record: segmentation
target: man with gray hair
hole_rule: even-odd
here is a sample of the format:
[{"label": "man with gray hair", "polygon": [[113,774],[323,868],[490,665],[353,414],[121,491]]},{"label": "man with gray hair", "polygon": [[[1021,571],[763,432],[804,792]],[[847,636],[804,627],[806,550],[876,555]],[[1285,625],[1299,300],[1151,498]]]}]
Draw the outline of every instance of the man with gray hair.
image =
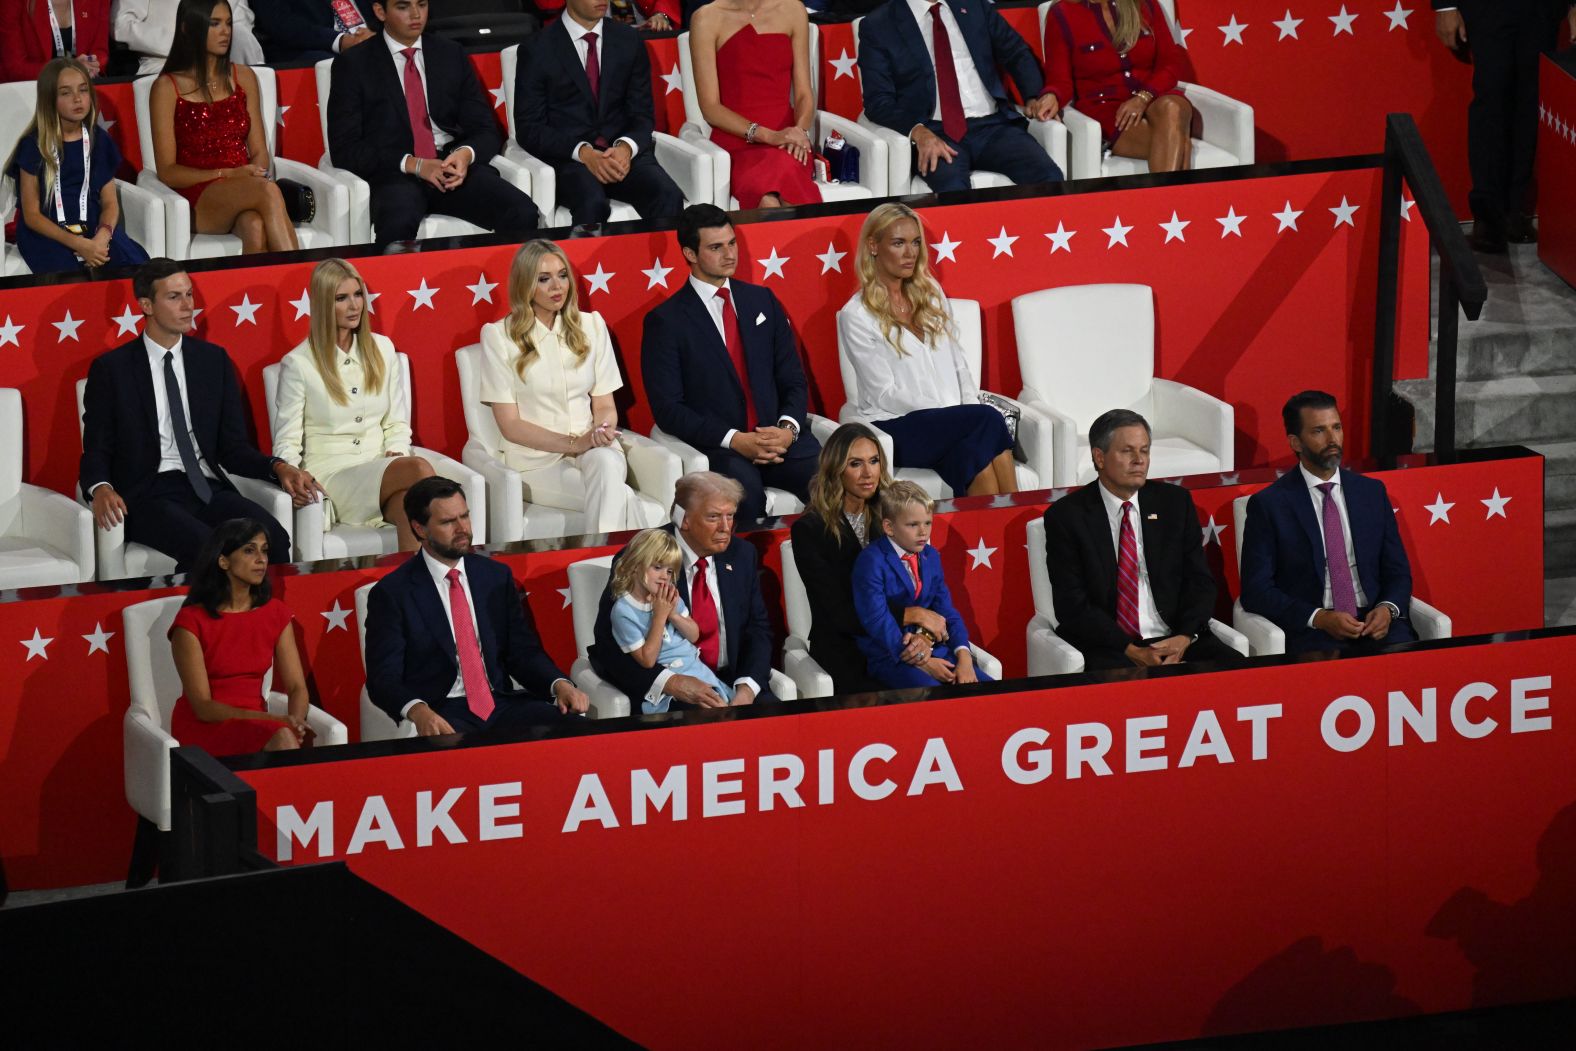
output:
[{"label": "man with gray hair", "polygon": [[1146,419],[1136,412],[1121,409],[1104,412],[1090,427],[1090,444],[1097,480],[1055,502],[1045,513],[1047,560],[1059,635],[1083,653],[1089,670],[1240,659],[1239,655],[1209,633],[1208,623],[1216,600],[1216,582],[1204,558],[1197,510],[1190,493],[1178,485],[1148,481],[1151,435]]},{"label": "man with gray hair", "polygon": [[[682,571],[674,581],[701,633],[696,643],[703,662],[736,689],[732,705],[779,700],[769,690],[772,635],[759,582],[758,556],[752,544],[734,535],[735,515],[745,491],[738,481],[718,473],[704,471],[688,473],[677,482],[672,523],[661,528],[676,535],[682,558]],[[657,702],[664,694],[672,699],[672,707],[720,707],[727,703],[717,691],[700,679],[660,666],[646,669],[614,642],[611,624],[612,593],[604,589],[588,657],[597,673],[629,696]]]}]

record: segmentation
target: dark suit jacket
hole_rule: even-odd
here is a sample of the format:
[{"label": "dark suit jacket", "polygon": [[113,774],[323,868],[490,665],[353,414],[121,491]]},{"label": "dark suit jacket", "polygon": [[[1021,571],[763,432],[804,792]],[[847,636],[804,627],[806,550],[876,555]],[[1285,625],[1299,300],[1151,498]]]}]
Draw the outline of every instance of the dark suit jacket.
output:
[{"label": "dark suit jacket", "polygon": [[[84,497],[95,484],[107,480],[130,505],[139,499],[159,472],[160,442],[152,372],[141,336],[97,357],[90,366],[84,398],[83,450],[78,477]],[[261,453],[248,439],[245,406],[233,365],[222,347],[187,336],[182,342],[189,420],[201,456],[209,466],[244,476],[273,481],[272,458]],[[222,474],[211,483],[222,490],[234,488]]]},{"label": "dark suit jacket", "polygon": [[1460,9],[1465,18],[1495,19],[1502,22],[1527,17],[1546,20],[1565,16],[1576,4],[1576,0],[1544,0],[1540,3],[1523,3],[1518,0],[1432,0],[1432,9],[1437,12],[1443,9],[1454,8]]},{"label": "dark suit jacket", "polygon": [[[415,149],[399,66],[380,35],[339,56],[333,63],[328,118],[329,145],[333,163],[372,183],[400,180],[399,161]],[[503,145],[491,102],[464,50],[456,43],[431,33],[422,36],[429,116],[435,125],[453,136],[447,152],[469,145],[475,151],[474,165],[488,164]]]},{"label": "dark suit jacket", "polygon": [[654,117],[649,59],[640,32],[629,26],[604,17],[600,26],[601,46],[599,94],[594,98],[565,19],[530,38],[521,46],[515,86],[515,116],[520,146],[543,160],[556,165],[577,163],[570,153],[576,144],[603,138],[610,144],[623,136],[634,141],[641,155],[651,152]]},{"label": "dark suit jacket", "polygon": [[[331,53],[336,35],[333,8],[329,0],[261,0],[252,5],[258,30],[270,63],[288,61],[302,54],[314,52]],[[374,14],[372,0],[353,0],[366,22],[367,27],[375,33],[381,32],[381,24]],[[376,41],[368,40],[350,51],[355,51]]]},{"label": "dark suit jacket", "polygon": [[[420,551],[373,586],[368,599],[365,652],[368,692],[372,701],[398,722],[402,708],[415,699],[435,707],[446,698],[459,672],[455,640],[438,591]],[[521,594],[507,566],[484,556],[471,553],[463,561],[474,607],[477,637],[495,697],[518,692],[509,680],[519,683],[533,699],[549,700],[552,683],[565,677],[543,650],[538,636],[525,613]]]},{"label": "dark suit jacket", "polygon": [[[687,279],[678,291],[645,316],[641,354],[643,381],[655,421],[665,432],[704,451],[720,447],[728,430],[746,429],[746,411],[742,383],[708,309]],[[766,288],[731,279],[730,284],[759,424],[771,425],[784,416],[794,419],[801,432],[807,432],[807,384],[788,318],[777,298]],[[788,447],[787,458],[819,455],[819,447],[814,441],[799,441]]]},{"label": "dark suit jacket", "polygon": [[859,648],[871,662],[897,660],[903,648],[902,613],[909,606],[922,606],[942,615],[947,623],[948,637],[945,646],[955,651],[969,646],[966,626],[953,604],[942,571],[940,556],[934,547],[927,545],[920,555],[921,592],[915,597],[912,576],[886,536],[872,540],[855,562],[852,584],[854,606],[866,633],[856,640]]},{"label": "dark suit jacket", "polygon": [[[1098,480],[1055,502],[1045,513],[1047,563],[1060,636],[1083,652],[1122,651],[1133,641],[1117,624],[1117,553]],[[1206,633],[1216,597],[1216,583],[1204,557],[1196,505],[1186,488],[1151,480],[1137,493],[1137,512],[1151,591],[1159,614],[1174,634],[1194,636]]]},{"label": "dark suit jacket", "polygon": [[[905,0],[890,0],[861,21],[859,33],[859,63],[865,112],[870,120],[906,135],[921,122],[939,132],[940,122],[931,120],[937,101],[936,72],[918,25]],[[1007,71],[1024,97],[1032,99],[1043,92],[1043,71],[1026,41],[1000,16],[991,0],[946,0],[959,26],[966,45],[987,92],[997,101],[998,110],[1015,113],[997,67]]]},{"label": "dark suit jacket", "polygon": [[838,694],[886,688],[867,674],[867,661],[856,640],[866,632],[854,607],[852,581],[854,565],[863,549],[850,530],[829,536],[819,515],[809,510],[792,523],[791,536],[796,567],[803,582],[812,615],[810,653],[817,663],[832,677]]},{"label": "dark suit jacket", "polygon": [[[1322,527],[1300,470],[1293,469],[1249,499],[1241,545],[1241,599],[1244,610],[1267,617],[1288,632],[1305,630],[1309,617],[1322,606],[1326,567]],[[1369,604],[1392,602],[1404,617],[1408,616],[1412,587],[1410,568],[1386,488],[1382,483],[1342,467],[1340,475],[1361,588]]]},{"label": "dark suit jacket", "polygon": [[[760,689],[757,701],[777,701],[769,688],[773,639],[759,582],[758,556],[752,544],[735,535],[727,550],[709,559],[708,568],[716,570],[722,602],[719,612],[727,647],[725,675],[729,681],[746,676],[756,681]],[[637,702],[650,688],[663,667],[644,668],[613,639],[610,615],[613,599],[610,586],[602,595],[594,630],[594,642],[586,652],[596,672]],[[693,608],[685,573],[679,573],[675,583],[687,607]],[[675,533],[671,524],[662,528]]]}]

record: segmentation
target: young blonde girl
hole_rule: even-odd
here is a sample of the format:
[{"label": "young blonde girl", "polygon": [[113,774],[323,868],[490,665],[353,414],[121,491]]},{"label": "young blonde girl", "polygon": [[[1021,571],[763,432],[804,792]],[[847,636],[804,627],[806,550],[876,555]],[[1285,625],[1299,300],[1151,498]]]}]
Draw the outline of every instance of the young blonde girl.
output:
[{"label": "young blonde girl", "polygon": [[[660,664],[678,674],[698,677],[731,704],[734,688],[725,684],[702,662],[696,643],[699,631],[674,583],[682,569],[682,556],[675,536],[660,528],[645,529],[628,545],[614,569],[611,584],[615,600],[611,612],[612,636],[623,652],[631,654],[642,667],[651,668]],[[664,694],[657,702],[642,700],[641,711],[645,714],[667,712],[672,698]]]}]

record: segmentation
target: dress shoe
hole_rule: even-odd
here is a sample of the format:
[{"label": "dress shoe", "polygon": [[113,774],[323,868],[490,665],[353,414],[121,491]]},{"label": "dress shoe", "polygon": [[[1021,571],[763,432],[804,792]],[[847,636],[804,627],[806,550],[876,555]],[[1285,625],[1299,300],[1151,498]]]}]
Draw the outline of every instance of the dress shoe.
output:
[{"label": "dress shoe", "polygon": [[1521,212],[1512,212],[1507,218],[1505,229],[1505,237],[1508,242],[1515,244],[1536,244],[1538,240],[1538,233],[1531,216]]},{"label": "dress shoe", "polygon": [[1508,250],[1507,242],[1502,226],[1479,219],[1474,222],[1472,233],[1469,237],[1470,246],[1475,251],[1487,254],[1506,254]]}]

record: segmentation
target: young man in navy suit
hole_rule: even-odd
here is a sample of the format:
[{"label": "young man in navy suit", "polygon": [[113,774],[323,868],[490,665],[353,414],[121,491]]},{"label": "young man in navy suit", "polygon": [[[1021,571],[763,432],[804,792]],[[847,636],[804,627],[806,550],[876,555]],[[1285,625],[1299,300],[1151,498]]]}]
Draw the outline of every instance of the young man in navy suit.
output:
[{"label": "young man in navy suit", "polygon": [[1030,119],[1050,120],[1058,110],[1055,97],[1045,94],[1042,70],[1027,43],[997,12],[991,0],[890,0],[863,19],[859,31],[859,62],[865,114],[871,120],[908,137],[915,151],[915,169],[935,192],[969,189],[971,172],[976,168],[1000,172],[1019,185],[1062,181],[1064,173],[1029,134],[1003,83],[997,67],[1006,70],[1027,102],[1025,111]]},{"label": "young man in navy suit", "polygon": [[267,61],[271,64],[315,62],[343,53],[376,37],[378,26],[371,0],[256,0],[253,5],[257,26]]},{"label": "young man in navy suit", "polygon": [[407,489],[404,510],[423,547],[400,567],[380,580],[369,593],[365,648],[368,693],[372,701],[397,721],[409,718],[422,736],[472,731],[494,726],[516,727],[557,721],[562,715],[586,713],[590,701],[549,659],[524,611],[521,594],[508,567],[472,550],[469,512],[462,487],[451,479],[429,476]]},{"label": "young man in navy suit", "polygon": [[540,214],[529,196],[503,179],[489,163],[503,145],[491,102],[463,48],[442,36],[424,37],[429,0],[389,0],[371,5],[384,28],[376,38],[334,60],[328,109],[328,141],[333,162],[370,183],[372,221],[379,244],[414,239],[423,218],[430,213],[451,215],[490,230],[525,233],[536,230]]},{"label": "young man in navy suit", "polygon": [[639,30],[605,17],[609,0],[567,0],[562,19],[522,44],[516,75],[515,110],[518,139],[526,150],[555,167],[559,199],[569,208],[574,224],[602,223],[610,217],[610,197],[630,204],[646,219],[676,216],[683,208],[683,193],[656,161],[651,134],[655,125],[649,59]]},{"label": "young man in navy suit", "polygon": [[[926,687],[950,683],[972,683],[986,677],[975,668],[965,624],[953,604],[943,574],[939,553],[930,545],[934,502],[916,483],[899,480],[883,491],[880,497],[883,537],[872,540],[855,562],[852,581],[854,606],[866,633],[855,640],[867,658],[869,675],[891,688]],[[906,654],[909,637],[915,633],[927,635],[934,644],[927,655],[910,660]]]},{"label": "young man in navy suit", "polygon": [[[698,643],[702,656],[724,681],[734,685],[733,706],[779,700],[769,689],[773,638],[760,588],[758,559],[754,546],[734,534],[735,513],[743,491],[736,481],[713,472],[693,472],[682,477],[676,485],[673,523],[667,527],[678,540],[684,566],[675,583],[701,633]],[[611,625],[612,594],[610,585],[603,593],[594,630],[594,642],[587,654],[596,672],[629,696],[657,702],[664,694],[672,699],[672,707],[720,707],[727,703],[716,690],[699,679],[660,667],[645,668],[615,642]]]},{"label": "young man in navy suit", "polygon": [[745,490],[737,515],[747,524],[765,516],[765,486],[783,489],[806,501],[809,484],[816,471],[820,445],[806,428],[807,383],[787,316],[777,298],[766,288],[731,280],[739,262],[735,231],[726,213],[712,204],[688,206],[681,214],[676,235],[692,275],[677,292],[645,316],[642,346],[643,381],[656,424],[664,431],[706,453],[712,469],[737,480]]},{"label": "young man in navy suit", "polygon": [[1329,393],[1311,390],[1294,395],[1283,408],[1283,421],[1299,466],[1249,499],[1241,553],[1241,599],[1244,610],[1267,617],[1286,632],[1286,652],[1339,649],[1373,649],[1383,645],[1416,641],[1408,618],[1413,580],[1385,485],[1341,467],[1343,432],[1337,402]]}]

